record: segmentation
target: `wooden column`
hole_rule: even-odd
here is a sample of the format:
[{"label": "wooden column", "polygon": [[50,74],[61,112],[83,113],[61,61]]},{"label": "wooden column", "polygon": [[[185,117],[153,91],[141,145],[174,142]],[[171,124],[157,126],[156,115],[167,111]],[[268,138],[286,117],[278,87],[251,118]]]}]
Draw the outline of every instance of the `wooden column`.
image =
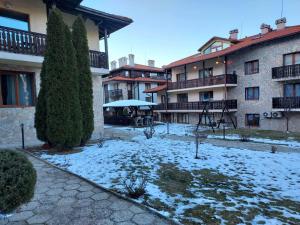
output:
[{"label": "wooden column", "polygon": [[108,39],[107,41],[108,33],[106,27],[104,30],[104,37],[105,49],[107,64],[107,69],[109,64],[108,49]]}]

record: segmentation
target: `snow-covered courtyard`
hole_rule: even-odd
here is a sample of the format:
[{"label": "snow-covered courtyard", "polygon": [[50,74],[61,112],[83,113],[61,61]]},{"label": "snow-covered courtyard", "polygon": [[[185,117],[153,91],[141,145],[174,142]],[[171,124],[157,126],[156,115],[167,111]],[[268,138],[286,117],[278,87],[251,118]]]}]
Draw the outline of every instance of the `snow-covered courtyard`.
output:
[{"label": "snow-covered courtyard", "polygon": [[[200,144],[200,159],[195,159],[195,142],[170,139],[165,135],[158,135],[164,132],[157,130],[153,138],[147,140],[141,131],[137,136],[123,140],[107,140],[101,148],[96,145],[86,147],[77,153],[69,154],[42,154],[41,157],[53,163],[80,175],[107,188],[123,193],[125,192],[123,182],[132,174],[138,177],[146,176],[148,181],[146,187],[147,193],[144,197],[137,200],[155,209],[165,215],[184,224],[243,224],[247,223],[256,224],[300,224],[300,153],[294,152],[284,153],[280,152],[273,154],[266,151],[257,151],[249,149],[229,148],[217,146],[207,143]],[[188,135],[192,127],[187,127],[177,132],[183,135]],[[170,128],[170,132],[177,133],[175,129]],[[129,128],[120,128],[127,132]]]}]

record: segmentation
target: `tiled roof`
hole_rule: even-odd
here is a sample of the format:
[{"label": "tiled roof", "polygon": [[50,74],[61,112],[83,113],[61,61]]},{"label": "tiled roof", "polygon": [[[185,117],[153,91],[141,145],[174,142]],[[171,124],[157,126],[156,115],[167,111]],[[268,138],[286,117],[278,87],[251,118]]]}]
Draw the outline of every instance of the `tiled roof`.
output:
[{"label": "tiled roof", "polygon": [[164,72],[164,69],[162,68],[148,66],[140,64],[136,64],[133,66],[127,65],[123,66],[111,71],[112,72],[125,69],[136,70],[138,70],[150,72]]},{"label": "tiled roof", "polygon": [[143,92],[145,93],[156,93],[160,91],[166,90],[167,89],[167,85],[165,83],[164,85],[160,85],[154,88],[148,89]]},{"label": "tiled roof", "polygon": [[279,30],[273,30],[265,34],[260,34],[248,37],[241,39],[238,40],[239,42],[223,50],[216,52],[208,54],[201,54],[199,53],[185,58],[171,63],[170,64],[165,66],[164,68],[169,69],[173,67],[175,67],[183,65],[197,62],[222,56],[226,55],[245,48],[248,47],[258,44],[277,39],[285,37],[294,35],[300,33],[300,25],[296,25],[298,26],[292,26]]},{"label": "tiled roof", "polygon": [[134,78],[126,77],[119,75],[121,76],[117,76],[109,78],[103,82],[105,83],[111,81],[123,81],[128,82],[126,81],[131,82],[145,82],[162,83],[166,83],[166,80],[155,79],[151,78],[141,77]]}]

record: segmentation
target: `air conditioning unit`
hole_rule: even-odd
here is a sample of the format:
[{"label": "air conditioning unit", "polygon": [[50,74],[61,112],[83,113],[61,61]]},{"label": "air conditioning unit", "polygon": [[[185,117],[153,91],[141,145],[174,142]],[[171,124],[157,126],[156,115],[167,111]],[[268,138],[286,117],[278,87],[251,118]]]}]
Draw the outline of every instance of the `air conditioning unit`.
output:
[{"label": "air conditioning unit", "polygon": [[272,118],[276,118],[274,119],[278,118],[282,118],[283,116],[282,112],[272,112]]},{"label": "air conditioning unit", "polygon": [[264,112],[263,115],[264,117],[269,119],[272,118],[272,112]]}]

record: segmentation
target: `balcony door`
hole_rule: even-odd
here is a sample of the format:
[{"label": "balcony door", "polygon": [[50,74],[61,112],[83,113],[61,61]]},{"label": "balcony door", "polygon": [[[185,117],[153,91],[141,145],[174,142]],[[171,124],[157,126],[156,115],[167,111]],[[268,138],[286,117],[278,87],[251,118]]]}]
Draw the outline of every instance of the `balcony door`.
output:
[{"label": "balcony door", "polygon": [[300,83],[297,83],[293,84],[285,84],[284,87],[284,97],[300,97]]},{"label": "balcony door", "polygon": [[31,30],[30,29],[29,20],[29,16],[26,14],[21,13],[8,10],[0,9],[0,26],[27,31]]},{"label": "balcony door", "polygon": [[187,103],[188,101],[188,94],[186,93],[182,94],[178,94],[177,97],[177,102],[180,103]]}]

